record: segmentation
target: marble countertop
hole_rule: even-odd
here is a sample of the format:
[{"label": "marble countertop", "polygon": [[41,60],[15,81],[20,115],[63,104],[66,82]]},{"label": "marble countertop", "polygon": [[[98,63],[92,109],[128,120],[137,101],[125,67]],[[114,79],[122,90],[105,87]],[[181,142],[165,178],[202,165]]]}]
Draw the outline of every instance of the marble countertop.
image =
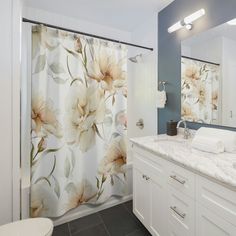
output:
[{"label": "marble countertop", "polygon": [[173,137],[165,135],[158,135],[156,136],[152,136],[135,138],[131,138],[130,141],[135,144],[163,158],[173,162],[177,163],[186,168],[190,170],[211,178],[236,191],[236,153],[225,153],[215,154],[199,151],[195,149],[191,148],[191,139],[184,140],[182,135],[173,136]]}]

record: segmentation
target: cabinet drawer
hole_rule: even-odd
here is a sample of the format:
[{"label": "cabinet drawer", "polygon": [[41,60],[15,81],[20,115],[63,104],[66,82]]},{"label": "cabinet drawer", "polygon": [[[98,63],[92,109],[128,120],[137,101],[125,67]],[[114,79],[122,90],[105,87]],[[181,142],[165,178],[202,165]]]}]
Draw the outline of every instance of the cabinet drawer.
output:
[{"label": "cabinet drawer", "polygon": [[223,218],[215,214],[211,211],[204,207],[203,207],[199,204],[197,204],[196,211],[196,235],[199,236],[235,236],[236,234],[236,227],[231,224]]},{"label": "cabinet drawer", "polygon": [[189,197],[178,191],[174,188],[170,186],[169,185],[168,190],[168,222],[169,226],[170,224],[169,235],[190,236],[194,236],[195,228],[194,226],[195,222],[195,202]]},{"label": "cabinet drawer", "polygon": [[168,184],[180,192],[194,199],[195,199],[195,174],[177,165],[175,165],[171,163],[169,163],[168,166],[168,175],[167,180]]},{"label": "cabinet drawer", "polygon": [[218,184],[217,184],[199,176],[197,176],[196,183],[196,194],[197,202],[198,202],[203,205],[207,208],[214,212],[218,215],[236,226],[236,192],[230,190]]},{"label": "cabinet drawer", "polygon": [[165,168],[161,162],[155,162],[155,163],[151,161],[145,157],[137,153],[134,153],[133,167],[137,169],[143,173],[144,178],[147,178],[147,180],[152,179],[152,181],[157,182],[161,182],[163,183],[165,179]]}]

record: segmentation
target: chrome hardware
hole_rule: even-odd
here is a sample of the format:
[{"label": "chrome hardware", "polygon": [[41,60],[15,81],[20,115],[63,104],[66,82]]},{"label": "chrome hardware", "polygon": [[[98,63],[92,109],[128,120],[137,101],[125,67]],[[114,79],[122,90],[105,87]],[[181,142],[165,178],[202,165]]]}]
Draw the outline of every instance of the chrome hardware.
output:
[{"label": "chrome hardware", "polygon": [[145,128],[144,127],[144,123],[143,119],[139,119],[137,123],[136,121],[136,126],[140,128],[141,129]]},{"label": "chrome hardware", "polygon": [[165,86],[167,82],[163,81],[161,81],[160,80],[159,85],[162,85],[164,92],[166,89],[166,87]]},{"label": "chrome hardware", "polygon": [[180,120],[177,125],[176,128],[178,129],[179,128],[181,123],[185,124],[184,125],[184,139],[188,139],[191,135],[191,134],[188,128],[187,129],[187,124],[185,120]]},{"label": "chrome hardware", "polygon": [[187,216],[186,215],[185,213],[181,213],[177,208],[176,206],[171,206],[170,209],[172,210],[183,219]]},{"label": "chrome hardware", "polygon": [[150,178],[151,177],[145,176],[147,175],[142,175],[143,178],[148,181]]},{"label": "chrome hardware", "polygon": [[176,175],[172,175],[169,177],[183,185],[187,182],[184,180],[180,180]]}]

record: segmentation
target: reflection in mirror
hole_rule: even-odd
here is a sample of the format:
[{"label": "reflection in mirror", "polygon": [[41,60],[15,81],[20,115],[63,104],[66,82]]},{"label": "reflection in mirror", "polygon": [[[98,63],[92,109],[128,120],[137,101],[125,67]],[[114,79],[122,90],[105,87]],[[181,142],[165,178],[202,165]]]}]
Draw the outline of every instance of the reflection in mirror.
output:
[{"label": "reflection in mirror", "polygon": [[236,127],[236,45],[236,20],[234,20],[211,29],[187,39],[181,43],[182,56],[181,63],[181,118],[193,122],[212,124],[225,126]]}]

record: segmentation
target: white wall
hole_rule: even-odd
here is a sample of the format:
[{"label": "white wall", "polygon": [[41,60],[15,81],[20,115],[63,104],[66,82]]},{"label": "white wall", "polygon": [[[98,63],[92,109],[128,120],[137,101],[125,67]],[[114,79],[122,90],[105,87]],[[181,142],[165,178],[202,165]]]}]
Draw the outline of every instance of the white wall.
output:
[{"label": "white wall", "polygon": [[236,125],[236,105],[235,107],[236,95],[235,91],[236,83],[235,75],[236,73],[236,59],[235,55],[236,41],[233,40],[228,38],[223,37],[222,42],[223,42],[222,53],[222,79],[223,77],[222,84],[222,105],[223,103],[222,110],[222,124],[226,126],[228,126],[235,127]]},{"label": "white wall", "polygon": [[2,32],[0,42],[0,99],[1,103],[0,126],[1,133],[0,134],[0,151],[1,149],[0,163],[0,225],[10,222],[14,219],[18,219],[20,214],[19,201],[20,203],[20,181],[19,177],[20,173],[20,148],[19,144],[20,126],[20,91],[19,87],[20,81],[20,40],[21,8],[21,0],[2,0],[0,3],[0,8],[1,12],[0,17],[0,27]]},{"label": "white wall", "polygon": [[23,7],[23,17],[33,20],[54,25],[56,25],[70,29],[93,34],[115,39],[125,41],[130,41],[131,36],[129,32],[125,31],[123,31],[109,27],[97,24],[86,21],[73,18],[41,10],[27,7]]},{"label": "white wall", "polygon": [[[155,48],[153,52],[147,50],[143,50],[138,48],[133,48],[130,51],[130,57],[141,53],[143,54],[142,61],[136,64],[131,62],[130,61],[128,66],[130,74],[129,85],[128,91],[129,91],[128,107],[129,113],[128,119],[129,129],[129,137],[133,137],[151,135],[157,135],[157,113],[156,102],[157,80],[157,37],[158,21],[157,12],[156,14],[151,15],[149,19],[145,21],[132,32],[132,42],[137,44],[144,45],[151,48]],[[145,129],[141,130],[135,125],[139,118],[142,118],[144,121],[144,128]]]},{"label": "white wall", "polygon": [[0,185],[1,189],[0,194],[0,224],[2,224],[11,221],[12,217],[12,151],[12,124],[11,120],[12,114],[12,106],[11,108],[12,100],[12,73],[11,68],[12,64],[11,57],[12,48],[11,41],[12,31],[11,33],[12,21],[11,17],[12,11],[12,2],[8,0],[2,0],[0,3],[1,14],[0,15],[0,26],[1,30],[0,49],[1,52],[0,57],[0,98],[1,104],[0,127],[1,132],[0,135],[0,148],[1,152],[0,161]]}]

